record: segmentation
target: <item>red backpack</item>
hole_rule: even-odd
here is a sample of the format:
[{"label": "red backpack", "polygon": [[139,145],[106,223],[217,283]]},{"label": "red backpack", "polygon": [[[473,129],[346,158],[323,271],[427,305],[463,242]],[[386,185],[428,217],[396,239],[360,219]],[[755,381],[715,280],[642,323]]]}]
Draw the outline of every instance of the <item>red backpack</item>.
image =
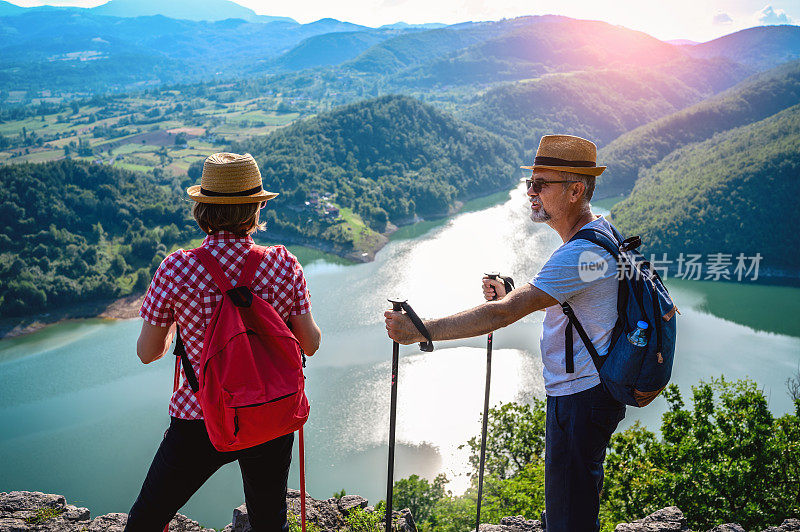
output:
[{"label": "red backpack", "polygon": [[216,260],[206,248],[188,249],[203,265],[224,295],[215,309],[205,332],[198,380],[195,376],[179,335],[175,350],[183,362],[184,373],[201,406],[210,440],[218,451],[233,451],[251,447],[301,429],[309,414],[309,405],[304,389],[301,348],[297,340],[272,305],[253,293],[251,287],[256,270],[263,260],[266,249],[253,245],[250,251],[235,289]]}]

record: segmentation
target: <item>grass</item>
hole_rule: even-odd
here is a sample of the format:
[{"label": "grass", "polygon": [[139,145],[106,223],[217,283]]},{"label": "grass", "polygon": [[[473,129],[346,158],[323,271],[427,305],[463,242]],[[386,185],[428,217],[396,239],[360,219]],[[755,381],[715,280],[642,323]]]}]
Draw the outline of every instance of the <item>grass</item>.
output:
[{"label": "grass", "polygon": [[32,516],[25,519],[26,523],[35,525],[43,523],[49,519],[57,517],[61,515],[65,510],[61,508],[52,508],[46,507],[44,508],[40,508],[36,510],[36,514]]},{"label": "grass", "polygon": [[[289,532],[301,532],[301,522],[299,517],[292,512],[290,510],[287,514],[287,520],[289,524]],[[321,532],[321,528],[316,523],[306,520],[306,532]]]},{"label": "grass", "polygon": [[348,232],[353,236],[353,245],[356,250],[365,251],[372,247],[376,238],[378,238],[378,234],[371,230],[361,218],[349,208],[340,208],[340,215],[349,230]]},{"label": "grass", "polygon": [[128,163],[124,162],[116,162],[114,166],[128,170],[140,172],[148,172],[152,170],[153,166],[147,166],[139,164]]}]

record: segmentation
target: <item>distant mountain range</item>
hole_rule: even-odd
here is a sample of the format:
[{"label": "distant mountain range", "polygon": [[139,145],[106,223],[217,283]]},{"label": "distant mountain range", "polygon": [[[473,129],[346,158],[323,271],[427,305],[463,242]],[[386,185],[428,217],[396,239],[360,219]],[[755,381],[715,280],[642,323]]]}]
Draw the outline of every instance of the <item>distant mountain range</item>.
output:
[{"label": "distant mountain range", "polygon": [[18,15],[24,12],[48,10],[65,10],[100,15],[123,17],[134,17],[160,15],[171,18],[198,21],[216,21],[232,18],[242,19],[251,22],[267,22],[282,21],[297,24],[292,18],[257,15],[254,11],[229,0],[111,0],[106,3],[92,8],[69,7],[59,6],[45,6],[30,8],[25,8],[0,0],[0,16]]},{"label": "distant mountain range", "polygon": [[800,57],[800,27],[793,25],[781,25],[777,26],[763,26],[746,29],[702,44],[681,47],[683,51],[694,57],[709,58],[721,57],[736,61],[763,70]]},{"label": "distant mountain range", "polygon": [[365,73],[376,85],[400,92],[426,91],[461,85],[485,85],[587,69],[633,67],[664,69],[671,76],[706,80],[709,90],[721,90],[753,73],[800,56],[800,29],[796,25],[752,28],[707,43],[692,45],[672,45],[640,32],[598,21],[587,21],[552,15],[527,17],[491,22],[463,23],[444,27],[399,23],[376,29],[327,18],[303,25],[287,18],[262,16],[229,0],[176,0],[158,3],[154,0],[113,0],[96,8],[22,8],[0,0],[0,40],[0,91],[48,90],[52,93],[89,93],[130,90],[134,88],[332,67],[360,76]]}]

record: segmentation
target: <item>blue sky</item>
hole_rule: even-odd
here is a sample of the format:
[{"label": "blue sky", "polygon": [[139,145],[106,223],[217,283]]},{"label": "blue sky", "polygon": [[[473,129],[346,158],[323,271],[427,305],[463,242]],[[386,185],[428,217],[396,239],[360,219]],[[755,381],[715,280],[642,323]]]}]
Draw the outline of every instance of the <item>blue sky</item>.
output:
[{"label": "blue sky", "polygon": [[[375,0],[295,0],[288,2],[281,0],[238,0],[240,4],[250,8],[260,14],[292,17],[300,22],[308,22],[326,17],[372,26],[402,21],[413,23],[434,22],[453,23],[474,20],[495,20],[526,15],[557,14],[583,19],[600,20],[642,31],[661,39],[675,39],[682,38],[699,41],[706,41],[741,29],[764,24],[800,24],[800,0],[777,0],[767,3],[763,0],[563,0],[556,1],[526,0]],[[74,5],[89,7],[101,4],[103,0],[17,0],[13,3],[29,6],[45,4]]]}]

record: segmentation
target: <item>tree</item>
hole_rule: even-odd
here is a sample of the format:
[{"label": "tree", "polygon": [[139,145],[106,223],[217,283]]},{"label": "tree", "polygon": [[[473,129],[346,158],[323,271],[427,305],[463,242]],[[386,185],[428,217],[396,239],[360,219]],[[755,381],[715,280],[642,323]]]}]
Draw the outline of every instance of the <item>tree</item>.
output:
[{"label": "tree", "polygon": [[8,286],[3,298],[3,314],[7,316],[14,316],[32,312],[43,312],[46,301],[46,293],[29,281],[12,281]]},{"label": "tree", "polygon": [[661,439],[637,425],[613,437],[607,463],[602,512],[614,522],[630,521],[661,507],[675,505],[684,511],[692,529],[707,529],[722,523],[736,521],[749,530],[764,528],[800,511],[800,401],[795,401],[796,412],[775,419],[768,408],[765,394],[750,380],[729,382],[720,377],[693,387],[693,408],[686,410],[677,386],[672,385],[664,392],[671,409],[662,418]]},{"label": "tree", "polygon": [[[544,452],[545,418],[545,402],[534,397],[532,405],[513,403],[502,404],[489,410],[489,419],[487,427],[486,462],[486,472],[501,479],[510,478],[522,470],[526,465],[534,462],[536,458],[543,458]],[[469,439],[468,445],[471,451],[470,462],[476,473],[480,463],[480,436]]]},{"label": "tree", "polygon": [[394,490],[393,509],[399,509],[409,508],[417,523],[425,523],[429,521],[434,507],[437,501],[445,496],[445,486],[448,481],[444,474],[440,474],[431,482],[415,474],[407,478],[394,482]]}]

